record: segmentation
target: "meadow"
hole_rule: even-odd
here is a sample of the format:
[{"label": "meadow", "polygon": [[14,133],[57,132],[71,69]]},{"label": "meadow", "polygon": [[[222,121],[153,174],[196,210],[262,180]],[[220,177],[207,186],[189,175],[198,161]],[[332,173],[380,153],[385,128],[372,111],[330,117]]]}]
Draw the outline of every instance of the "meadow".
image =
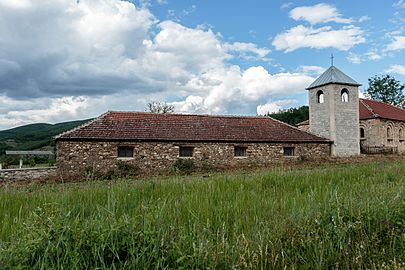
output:
[{"label": "meadow", "polygon": [[389,162],[378,161],[369,164],[353,165],[328,165],[324,167],[291,169],[283,168],[205,175],[158,177],[140,180],[121,179],[117,180],[58,184],[16,186],[4,186],[0,188],[0,269],[190,269],[365,269],[405,269],[405,161]]}]

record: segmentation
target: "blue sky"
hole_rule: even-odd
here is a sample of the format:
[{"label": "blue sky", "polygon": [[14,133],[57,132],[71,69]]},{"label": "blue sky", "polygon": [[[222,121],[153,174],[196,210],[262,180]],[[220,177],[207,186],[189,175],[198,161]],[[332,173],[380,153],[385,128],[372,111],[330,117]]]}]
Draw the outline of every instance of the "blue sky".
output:
[{"label": "blue sky", "polygon": [[94,117],[108,110],[143,111],[148,102],[157,101],[170,103],[181,113],[235,114],[254,115],[307,104],[306,87],[330,65],[330,56],[333,52],[335,66],[363,85],[360,90],[367,89],[367,79],[375,75],[392,74],[398,80],[405,82],[405,0],[381,1],[254,1],[138,0],[133,1],[107,0],[14,0],[0,2],[0,130],[35,122],[57,122]]}]

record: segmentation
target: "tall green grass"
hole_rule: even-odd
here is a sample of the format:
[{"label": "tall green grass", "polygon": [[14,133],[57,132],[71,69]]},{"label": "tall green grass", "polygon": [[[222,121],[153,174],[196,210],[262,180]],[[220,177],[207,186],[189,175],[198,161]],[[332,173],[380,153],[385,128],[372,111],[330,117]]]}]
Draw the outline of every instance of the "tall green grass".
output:
[{"label": "tall green grass", "polygon": [[355,165],[330,166],[320,169],[302,169],[298,170],[282,169],[247,172],[215,174],[209,177],[195,176],[158,178],[135,181],[128,180],[20,187],[3,187],[0,194],[0,268],[45,269],[99,269],[186,268],[249,269],[299,268],[316,269],[401,268],[405,268],[405,162],[388,163],[381,162],[365,165]]}]

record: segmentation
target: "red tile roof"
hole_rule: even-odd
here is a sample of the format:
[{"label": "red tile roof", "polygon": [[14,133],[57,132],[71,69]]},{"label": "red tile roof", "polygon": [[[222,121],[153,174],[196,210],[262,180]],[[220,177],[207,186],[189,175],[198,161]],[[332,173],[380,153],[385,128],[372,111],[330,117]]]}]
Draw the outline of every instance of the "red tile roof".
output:
[{"label": "red tile roof", "polygon": [[54,139],[59,140],[123,140],[156,141],[211,141],[244,142],[318,142],[331,143],[328,139],[322,138],[300,130],[296,128],[268,117],[217,116],[201,115],[167,114],[160,114],[136,112],[108,112],[82,126],[59,135]]},{"label": "red tile roof", "polygon": [[360,99],[359,104],[359,111],[360,119],[362,120],[376,118],[380,118],[394,120],[405,121],[405,110],[399,108],[388,104],[376,101],[364,99]]}]

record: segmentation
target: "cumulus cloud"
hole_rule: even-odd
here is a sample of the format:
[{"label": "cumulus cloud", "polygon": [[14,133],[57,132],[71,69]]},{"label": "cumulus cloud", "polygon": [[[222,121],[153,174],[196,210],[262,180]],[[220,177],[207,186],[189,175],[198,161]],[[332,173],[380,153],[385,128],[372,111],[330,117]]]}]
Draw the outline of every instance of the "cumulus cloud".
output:
[{"label": "cumulus cloud", "polygon": [[362,56],[358,54],[351,52],[350,51],[346,58],[348,61],[354,64],[359,64],[363,62]]},{"label": "cumulus cloud", "polygon": [[335,7],[329,4],[322,3],[312,6],[305,6],[297,7],[291,10],[289,14],[290,17],[295,20],[303,20],[308,22],[313,25],[321,23],[333,22],[340,23],[351,23],[352,21],[351,19],[343,18],[342,16]]},{"label": "cumulus cloud", "polygon": [[53,122],[81,118],[93,117],[107,110],[143,110],[149,101],[171,101],[179,111],[191,113],[244,113],[255,112],[257,105],[273,99],[300,92],[313,81],[312,77],[303,73],[270,73],[260,65],[244,69],[232,64],[230,60],[236,57],[252,57],[263,60],[271,51],[266,48],[260,48],[256,44],[239,42],[229,43],[222,41],[220,34],[201,27],[190,28],[169,20],[159,22],[145,5],[138,7],[131,2],[116,0],[82,0],[77,2],[69,0],[18,0],[0,2],[0,129],[32,122]]},{"label": "cumulus cloud", "polygon": [[339,29],[334,29],[330,26],[326,26],[318,28],[311,27],[307,27],[303,25],[299,25],[290,29],[283,33],[277,35],[271,44],[278,50],[282,50],[285,52],[291,52],[301,48],[313,48],[317,49],[334,48],[344,51],[348,50],[354,46],[365,42],[364,32],[358,27],[351,25],[343,27]]},{"label": "cumulus cloud", "polygon": [[235,52],[240,55],[241,58],[248,59],[262,59],[266,57],[266,56],[272,51],[266,48],[259,48],[256,44],[252,43],[236,42],[233,43],[225,43],[224,45],[224,49],[230,52]]},{"label": "cumulus cloud", "polygon": [[2,111],[0,109],[0,121],[1,123],[0,128],[3,126],[14,126],[34,122],[43,122],[44,120],[51,121],[76,118],[80,116],[80,112],[88,109],[88,99],[80,96],[74,97],[72,96],[53,99],[46,98],[38,100],[34,100],[16,101],[7,97],[2,96],[0,104],[5,107],[14,104],[13,108]]},{"label": "cumulus cloud", "polygon": [[385,55],[384,54],[380,54],[379,52],[371,50],[372,51],[370,51],[365,54],[369,60],[373,60],[373,61],[382,59]]},{"label": "cumulus cloud", "polygon": [[405,49],[405,36],[393,36],[392,38],[392,42],[386,46],[386,51],[396,51],[400,50]]},{"label": "cumulus cloud", "polygon": [[284,99],[286,100],[281,100],[273,102],[265,103],[267,104],[262,104],[257,106],[257,114],[260,115],[265,115],[269,113],[274,113],[279,111],[285,107],[286,106],[290,106],[296,103],[297,103],[297,101],[292,99]]},{"label": "cumulus cloud", "polygon": [[[227,70],[217,71],[211,77],[216,80],[206,83],[210,84],[208,95],[204,96],[189,95],[184,101],[172,103],[179,112],[188,112],[191,107],[195,112],[211,113],[242,113],[254,107],[263,100],[267,100],[273,97],[281,97],[287,94],[291,95],[299,93],[314,80],[312,77],[299,73],[287,73],[269,74],[262,66],[252,67],[244,71],[235,66]],[[203,90],[205,86],[202,81],[200,86]]]},{"label": "cumulus cloud", "polygon": [[389,68],[385,70],[385,72],[390,73],[396,74],[403,75],[405,76],[405,66],[403,65],[395,64],[397,65],[393,65],[389,67]]}]

